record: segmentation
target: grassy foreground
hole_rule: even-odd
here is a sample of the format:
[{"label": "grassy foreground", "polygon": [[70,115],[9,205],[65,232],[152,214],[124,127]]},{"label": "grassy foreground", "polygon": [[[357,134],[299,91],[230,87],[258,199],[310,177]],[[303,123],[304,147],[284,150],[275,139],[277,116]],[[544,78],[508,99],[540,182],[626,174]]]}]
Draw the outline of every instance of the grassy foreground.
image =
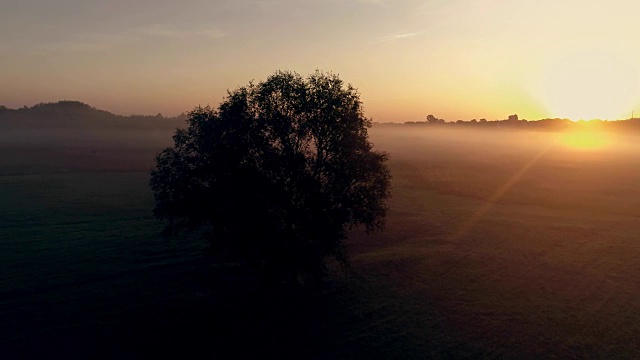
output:
[{"label": "grassy foreground", "polygon": [[386,232],[367,237],[355,229],[349,243],[353,269],[347,274],[334,272],[323,290],[313,294],[281,294],[263,289],[250,272],[237,262],[206,256],[205,245],[196,239],[163,239],[157,235],[162,226],[151,217],[152,200],[145,172],[49,174],[0,176],[0,324],[0,358],[136,358],[154,356],[280,356],[302,358],[636,358],[640,356],[640,244],[637,240],[640,213],[639,162],[627,147],[584,152],[555,145],[546,135],[497,138],[461,133],[411,133],[375,132],[371,133],[376,146],[391,151],[394,188]]}]

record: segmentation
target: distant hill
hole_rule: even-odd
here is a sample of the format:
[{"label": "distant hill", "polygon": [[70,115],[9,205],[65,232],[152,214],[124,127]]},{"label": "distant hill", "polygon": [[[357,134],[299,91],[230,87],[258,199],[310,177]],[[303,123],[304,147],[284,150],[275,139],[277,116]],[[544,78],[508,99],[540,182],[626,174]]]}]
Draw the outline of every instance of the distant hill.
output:
[{"label": "distant hill", "polygon": [[154,164],[154,157],[163,148],[171,145],[176,128],[186,127],[186,115],[172,117],[139,115],[123,116],[97,109],[81,102],[73,101],[62,101],[54,103],[45,103],[18,109],[11,109],[0,105],[0,175],[46,173],[121,171],[148,171]]},{"label": "distant hill", "polygon": [[186,126],[187,115],[172,117],[165,117],[159,114],[154,116],[144,115],[123,116],[100,110],[78,101],[61,101],[53,103],[43,103],[14,110],[0,105],[0,146],[47,146],[70,147],[84,146],[101,147],[132,147],[149,146],[156,147],[168,145],[176,128]]},{"label": "distant hill", "polygon": [[42,103],[29,107],[25,107],[18,109],[10,109],[4,106],[0,106],[0,129],[13,128],[11,129],[71,128],[150,129],[174,129],[179,126],[184,126],[186,115],[175,117],[164,117],[159,114],[154,116],[144,115],[138,115],[124,116],[97,109],[87,104],[76,101],[60,101],[53,103]]}]

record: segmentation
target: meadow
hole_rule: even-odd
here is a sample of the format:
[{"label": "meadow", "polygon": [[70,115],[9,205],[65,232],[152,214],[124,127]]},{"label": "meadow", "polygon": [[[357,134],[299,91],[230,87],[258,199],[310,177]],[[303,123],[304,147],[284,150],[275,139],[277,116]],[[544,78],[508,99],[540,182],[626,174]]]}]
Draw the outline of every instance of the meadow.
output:
[{"label": "meadow", "polygon": [[0,159],[0,296],[0,358],[135,358],[155,356],[273,356],[303,358],[639,358],[640,350],[640,246],[640,187],[640,160],[635,135],[609,134],[601,146],[591,147],[566,141],[557,133],[496,130],[376,127],[369,131],[376,148],[388,151],[394,180],[386,231],[368,236],[354,228],[348,243],[352,267],[345,273],[334,267],[323,288],[313,293],[281,293],[265,289],[242,263],[224,254],[212,256],[197,235],[168,238],[160,236],[162,225],[151,216],[153,202],[147,176],[159,144],[127,148],[96,148],[89,144],[51,149],[5,144]]}]

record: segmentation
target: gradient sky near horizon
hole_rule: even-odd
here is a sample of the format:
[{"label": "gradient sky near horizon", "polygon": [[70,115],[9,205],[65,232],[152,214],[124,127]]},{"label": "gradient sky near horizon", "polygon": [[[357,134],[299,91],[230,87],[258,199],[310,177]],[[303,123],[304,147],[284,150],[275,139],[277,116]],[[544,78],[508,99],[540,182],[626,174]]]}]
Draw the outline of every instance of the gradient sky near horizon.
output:
[{"label": "gradient sky near horizon", "polygon": [[480,118],[503,119],[514,113],[527,120],[548,117],[595,118],[623,118],[640,109],[640,47],[637,43],[636,17],[640,12],[640,2],[625,0],[593,1],[563,0],[514,1],[510,0],[194,0],[110,0],[10,0],[0,5],[0,104],[13,108],[64,99],[77,100],[120,114],[156,114],[175,115],[199,105],[218,105],[227,90],[264,78],[278,69],[291,70],[304,75],[317,69],[331,71],[360,90],[366,113],[376,121],[421,121],[430,113],[448,120]]}]

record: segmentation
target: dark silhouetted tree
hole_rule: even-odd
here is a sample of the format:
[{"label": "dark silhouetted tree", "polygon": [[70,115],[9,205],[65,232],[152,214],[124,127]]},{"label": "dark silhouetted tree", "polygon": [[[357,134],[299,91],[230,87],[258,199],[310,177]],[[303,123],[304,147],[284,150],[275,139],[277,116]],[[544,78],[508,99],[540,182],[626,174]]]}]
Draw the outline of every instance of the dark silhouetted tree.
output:
[{"label": "dark silhouetted tree", "polygon": [[435,117],[436,116],[429,114],[431,115],[427,115],[427,122],[430,124],[441,124],[445,122],[444,119],[439,119]]},{"label": "dark silhouetted tree", "polygon": [[154,215],[168,222],[167,231],[205,227],[213,245],[227,247],[240,254],[271,279],[288,282],[316,280],[324,273],[327,258],[333,257],[346,264],[344,241],[351,226],[364,225],[367,232],[383,229],[386,210],[385,200],[390,196],[390,173],[385,163],[389,155],[374,150],[368,139],[368,130],[372,121],[364,116],[359,94],[351,85],[345,85],[336,75],[317,72],[305,78],[295,73],[278,71],[263,82],[250,84],[230,92],[217,109],[197,107],[188,114],[188,128],[178,130],[174,136],[174,147],[163,150],[157,157],[157,167],[152,173],[150,182],[156,201]]}]

